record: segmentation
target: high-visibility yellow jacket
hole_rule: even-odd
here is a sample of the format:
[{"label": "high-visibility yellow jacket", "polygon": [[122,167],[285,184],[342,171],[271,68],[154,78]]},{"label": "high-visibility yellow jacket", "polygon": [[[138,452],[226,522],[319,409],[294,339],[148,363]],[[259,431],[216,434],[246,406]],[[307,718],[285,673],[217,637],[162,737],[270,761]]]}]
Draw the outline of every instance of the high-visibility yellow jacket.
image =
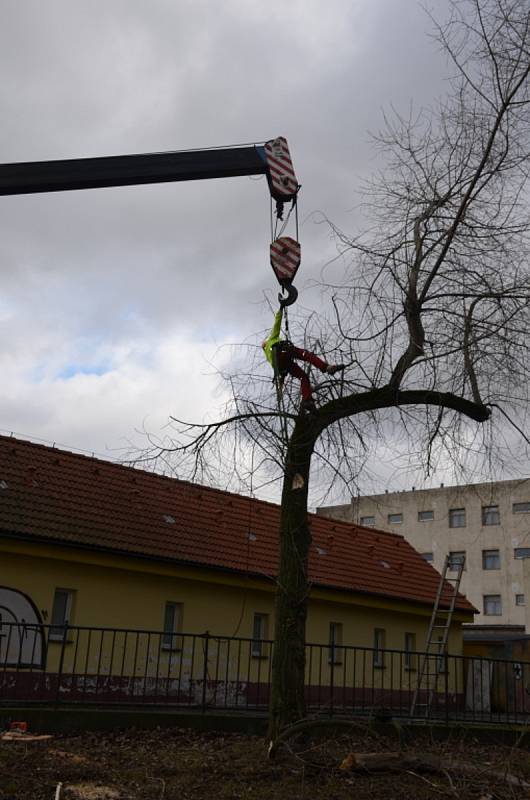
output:
[{"label": "high-visibility yellow jacket", "polygon": [[273,348],[280,340],[281,326],[283,315],[283,308],[280,308],[275,316],[274,323],[268,338],[263,343],[263,348],[266,358],[274,369],[274,363]]}]

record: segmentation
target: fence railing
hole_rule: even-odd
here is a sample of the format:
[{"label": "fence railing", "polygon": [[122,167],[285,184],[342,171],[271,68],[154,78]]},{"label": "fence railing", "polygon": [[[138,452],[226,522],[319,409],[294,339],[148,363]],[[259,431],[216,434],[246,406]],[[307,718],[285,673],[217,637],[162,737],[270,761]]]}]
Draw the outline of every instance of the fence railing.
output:
[{"label": "fence railing", "polygon": [[[0,703],[63,703],[165,706],[266,711],[269,701],[273,648],[273,641],[192,633],[71,626],[33,625],[18,623],[0,624]],[[530,713],[530,662],[456,655],[430,656],[429,677],[418,685],[422,653],[389,649],[382,650],[356,646],[307,643],[306,647],[305,690],[308,711],[331,715],[369,715],[491,722],[523,722]]]}]

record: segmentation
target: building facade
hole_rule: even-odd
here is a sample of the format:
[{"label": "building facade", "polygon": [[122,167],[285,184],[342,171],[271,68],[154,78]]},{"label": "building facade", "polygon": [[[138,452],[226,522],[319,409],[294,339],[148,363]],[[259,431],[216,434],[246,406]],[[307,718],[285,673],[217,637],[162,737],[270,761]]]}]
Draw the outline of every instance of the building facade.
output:
[{"label": "building facade", "polygon": [[[0,649],[9,642],[1,623],[28,622],[51,627],[49,649],[64,641],[64,626],[158,631],[170,644],[173,637],[188,633],[246,637],[252,640],[272,638],[278,555],[279,506],[269,503],[12,438],[0,437]],[[402,536],[309,515],[313,539],[309,558],[310,596],[306,639],[314,643],[414,650],[423,648],[440,576],[414,550]],[[472,622],[474,609],[465,597],[459,597],[448,649],[456,655],[462,651],[461,623]]]},{"label": "building facade", "polygon": [[483,625],[526,625],[526,606],[530,601],[530,584],[525,576],[525,559],[530,557],[530,479],[516,480],[397,492],[353,498],[349,504],[320,508],[316,513],[388,531],[401,532],[412,546],[439,571],[443,570],[444,560],[449,553],[455,562],[465,557],[465,567],[460,588],[480,612],[475,618],[475,623]]}]

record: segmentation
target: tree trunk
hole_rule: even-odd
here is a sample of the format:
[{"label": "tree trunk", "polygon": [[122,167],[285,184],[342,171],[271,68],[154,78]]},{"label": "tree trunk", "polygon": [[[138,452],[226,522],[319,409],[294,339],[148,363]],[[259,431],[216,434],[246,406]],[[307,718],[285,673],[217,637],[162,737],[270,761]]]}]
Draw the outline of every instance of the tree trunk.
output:
[{"label": "tree trunk", "polygon": [[310,418],[298,418],[288,446],[282,494],[278,583],[276,598],[274,642],[269,727],[269,737],[274,740],[282,728],[304,717],[305,711],[304,689],[305,677],[305,634],[308,594],[307,562],[311,538],[307,514],[308,485],[311,457],[316,436],[315,426]]},{"label": "tree trunk", "polygon": [[374,409],[403,405],[431,405],[454,409],[478,421],[487,420],[490,414],[490,409],[449,393],[434,392],[429,390],[413,390],[401,391],[387,386],[360,394],[342,397],[330,401],[320,408],[317,417],[301,416],[297,418],[287,449],[281,505],[280,546],[276,601],[271,693],[268,736],[274,741],[283,728],[303,718],[305,714],[304,690],[305,678],[305,633],[308,593],[307,561],[311,539],[307,514],[308,486],[312,453],[317,439],[324,428],[340,419]]}]

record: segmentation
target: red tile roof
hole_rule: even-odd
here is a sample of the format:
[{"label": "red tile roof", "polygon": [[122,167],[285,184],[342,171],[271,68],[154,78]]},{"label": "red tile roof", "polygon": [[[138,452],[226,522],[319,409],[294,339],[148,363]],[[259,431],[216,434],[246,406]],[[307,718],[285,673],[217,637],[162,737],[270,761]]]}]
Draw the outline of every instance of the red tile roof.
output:
[{"label": "red tile roof", "polygon": [[[266,502],[22,440],[0,435],[0,535],[25,537],[173,561],[272,577],[277,573],[279,506]],[[309,518],[313,539],[309,562],[309,576],[313,584],[432,605],[440,576],[402,536],[310,514]],[[474,608],[463,596],[459,596],[457,608],[471,612]]]}]

